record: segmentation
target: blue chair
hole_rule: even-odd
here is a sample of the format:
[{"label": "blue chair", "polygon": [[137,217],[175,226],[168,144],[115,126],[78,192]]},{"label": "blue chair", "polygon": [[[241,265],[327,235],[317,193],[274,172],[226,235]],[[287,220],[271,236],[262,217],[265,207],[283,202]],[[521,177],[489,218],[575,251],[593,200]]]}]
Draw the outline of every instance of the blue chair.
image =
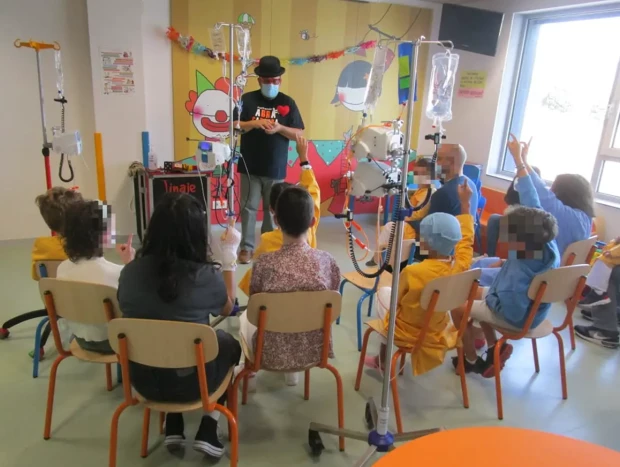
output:
[{"label": "blue chair", "polygon": [[[385,272],[379,277],[372,279],[366,278],[355,271],[341,275],[343,276],[339,289],[340,294],[343,295],[344,287],[348,282],[363,292],[358,301],[356,310],[357,318],[357,333],[358,351],[361,351],[362,341],[362,307],[365,300],[369,298],[368,316],[371,317],[374,297],[380,287],[391,287],[392,283],[392,276],[389,272]],[[399,267],[402,262],[406,260],[408,265],[412,263],[416,249],[415,240],[404,240],[400,260],[395,262],[393,256],[390,262],[392,268]],[[336,322],[340,325],[340,317]],[[366,272],[372,272],[371,268]]]},{"label": "blue chair", "polygon": [[463,174],[472,180],[477,187],[479,187],[481,183],[481,177],[483,166],[475,164],[465,164],[463,170]]}]

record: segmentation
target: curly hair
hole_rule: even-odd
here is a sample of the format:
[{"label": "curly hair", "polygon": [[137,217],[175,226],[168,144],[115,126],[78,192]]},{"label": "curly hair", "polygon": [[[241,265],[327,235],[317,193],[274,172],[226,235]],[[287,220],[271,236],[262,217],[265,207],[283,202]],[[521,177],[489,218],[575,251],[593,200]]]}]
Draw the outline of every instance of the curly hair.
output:
[{"label": "curly hair", "polygon": [[[549,242],[555,239],[558,233],[558,228],[556,218],[551,214],[541,209],[518,205],[516,205],[508,208],[505,214],[501,219],[503,236],[502,241],[516,242],[524,244],[524,249],[523,254],[542,251],[543,247]],[[524,258],[527,256],[518,256]]]},{"label": "curly hair", "polygon": [[587,179],[580,175],[576,174],[562,174],[557,176],[550,189],[563,204],[574,209],[580,210],[585,213],[591,218],[595,217],[594,202],[594,197],[592,188]]},{"label": "curly hair", "polygon": [[91,259],[103,256],[103,237],[106,233],[111,211],[111,206],[107,206],[105,215],[103,207],[98,201],[86,201],[81,203],[75,203],[68,207],[66,213],[63,239],[65,252],[70,260],[74,262],[83,259]]},{"label": "curly hair", "polygon": [[63,235],[65,220],[65,214],[68,207],[74,203],[83,201],[82,195],[78,192],[62,187],[53,187],[43,194],[36,196],[35,203],[39,208],[42,217],[49,228],[53,231]]},{"label": "curly hair", "polygon": [[144,237],[142,247],[137,253],[137,257],[154,256],[158,261],[157,271],[158,279],[157,292],[161,299],[167,303],[174,301],[179,295],[179,288],[180,278],[191,274],[206,264],[215,268],[219,266],[212,261],[212,255],[209,244],[207,218],[202,206],[196,198],[184,193],[166,193],[156,206]]}]

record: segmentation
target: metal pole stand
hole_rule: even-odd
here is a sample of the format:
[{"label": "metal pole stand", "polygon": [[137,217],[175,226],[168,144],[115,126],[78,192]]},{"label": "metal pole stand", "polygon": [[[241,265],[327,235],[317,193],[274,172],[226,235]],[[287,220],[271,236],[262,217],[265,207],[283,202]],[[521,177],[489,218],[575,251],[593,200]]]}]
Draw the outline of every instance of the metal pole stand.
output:
[{"label": "metal pole stand", "polygon": [[[367,403],[365,413],[365,419],[367,427],[370,431],[366,433],[333,427],[313,422],[309,425],[309,443],[312,453],[317,456],[325,449],[319,433],[325,433],[341,437],[367,442],[369,447],[360,460],[356,463],[354,467],[365,467],[376,452],[384,453],[395,449],[394,443],[412,440],[441,431],[441,427],[393,435],[388,429],[390,409],[389,404],[391,373],[391,362],[393,354],[397,304],[400,275],[400,268],[396,266],[393,270],[393,277],[390,304],[386,354],[384,364],[384,374],[381,403],[379,409],[372,397]],[[418,48],[423,44],[437,44],[447,48],[453,48],[452,42],[446,41],[441,42],[433,41],[427,41],[422,37],[415,41],[402,41],[390,37],[388,42],[404,42],[413,44],[413,58],[410,65],[410,86],[408,98],[408,105],[407,124],[403,155],[403,161],[401,175],[401,193],[399,206],[395,207],[397,213],[394,258],[400,258],[402,249],[404,226],[404,220],[408,212],[405,199],[407,192],[407,184],[406,169],[411,146],[411,141],[414,112],[414,104],[415,88],[417,80]]]}]

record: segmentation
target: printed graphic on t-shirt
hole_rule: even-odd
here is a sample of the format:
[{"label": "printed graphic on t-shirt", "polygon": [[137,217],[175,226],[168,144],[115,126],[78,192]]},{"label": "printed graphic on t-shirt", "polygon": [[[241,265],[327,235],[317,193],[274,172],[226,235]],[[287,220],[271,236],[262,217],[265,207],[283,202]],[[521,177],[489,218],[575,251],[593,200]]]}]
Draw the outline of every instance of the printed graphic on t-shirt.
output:
[{"label": "printed graphic on t-shirt", "polygon": [[275,108],[267,108],[258,106],[256,110],[255,114],[252,118],[252,120],[256,120],[263,119],[269,120],[275,123],[277,120],[278,110]]}]

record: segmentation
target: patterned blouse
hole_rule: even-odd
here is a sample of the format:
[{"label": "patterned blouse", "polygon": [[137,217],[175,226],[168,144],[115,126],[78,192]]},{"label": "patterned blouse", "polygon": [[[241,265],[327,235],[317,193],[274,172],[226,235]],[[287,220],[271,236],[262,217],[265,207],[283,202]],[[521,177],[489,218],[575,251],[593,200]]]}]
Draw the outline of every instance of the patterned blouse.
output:
[{"label": "patterned blouse", "polygon": [[[332,255],[324,251],[311,248],[305,241],[282,246],[280,250],[260,256],[253,267],[250,289],[250,295],[258,293],[280,293],[302,291],[338,290],[340,279],[340,271],[335,259]],[[323,330],[291,334],[266,331],[261,365],[272,370],[284,370],[309,366],[320,361],[323,342]],[[330,358],[334,357],[330,341]],[[256,347],[256,334],[252,345]]]}]

